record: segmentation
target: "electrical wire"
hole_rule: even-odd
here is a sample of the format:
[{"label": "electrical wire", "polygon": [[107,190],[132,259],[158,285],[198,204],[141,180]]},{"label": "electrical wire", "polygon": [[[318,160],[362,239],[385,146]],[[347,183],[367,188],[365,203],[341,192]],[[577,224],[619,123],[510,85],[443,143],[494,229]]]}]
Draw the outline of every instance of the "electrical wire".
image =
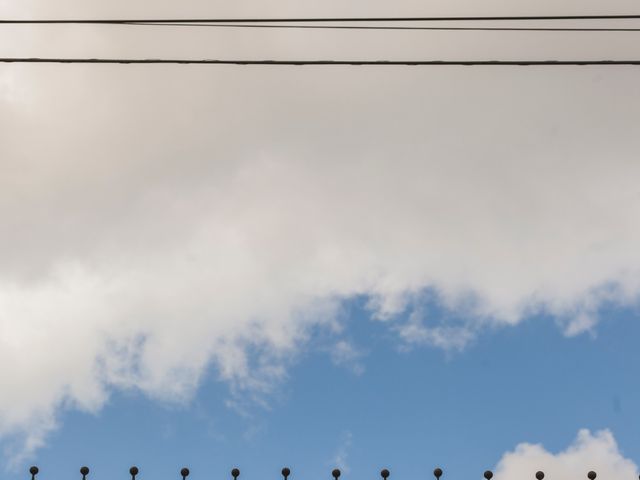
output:
[{"label": "electrical wire", "polygon": [[104,58],[40,58],[6,57],[0,59],[0,63],[46,63],[69,64],[169,64],[186,65],[190,64],[203,65],[256,65],[279,66],[415,66],[617,66],[640,66],[640,60],[409,60],[405,61],[369,60],[247,60],[225,59],[126,59]]},{"label": "electrical wire", "polygon": [[0,20],[0,24],[95,24],[128,25],[182,23],[186,24],[209,23],[321,23],[344,22],[354,23],[359,22],[427,22],[450,21],[460,22],[465,21],[536,21],[559,20],[623,20],[640,19],[640,14],[624,14],[622,15],[540,15],[518,16],[474,16],[410,17],[303,17],[293,18],[289,17],[279,18],[241,18],[159,19],[37,19],[10,19]]},{"label": "electrical wire", "polygon": [[125,25],[154,26],[173,26],[196,27],[239,28],[290,29],[310,29],[339,30],[400,30],[453,31],[533,31],[556,32],[639,32],[640,28],[584,28],[544,27],[425,27],[389,26],[364,26],[342,25],[275,25],[253,24],[238,24],[188,23],[146,23],[128,23]]}]

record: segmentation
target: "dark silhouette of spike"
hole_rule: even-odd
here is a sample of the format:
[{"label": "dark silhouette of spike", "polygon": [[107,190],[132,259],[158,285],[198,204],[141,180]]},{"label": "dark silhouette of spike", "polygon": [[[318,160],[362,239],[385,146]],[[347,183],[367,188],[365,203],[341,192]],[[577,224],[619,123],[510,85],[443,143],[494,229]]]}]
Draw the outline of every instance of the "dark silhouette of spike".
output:
[{"label": "dark silhouette of spike", "polygon": [[284,467],[281,471],[282,477],[283,475],[284,480],[287,480],[291,472],[289,468],[288,467]]},{"label": "dark silhouette of spike", "polygon": [[543,480],[545,476],[544,472],[540,471],[538,471],[535,475],[536,479],[539,480]]},{"label": "dark silhouette of spike", "polygon": [[589,479],[590,480],[595,480],[597,476],[596,472],[594,471],[589,471],[587,475],[587,476]]},{"label": "dark silhouette of spike", "polygon": [[181,469],[180,473],[183,479],[184,480],[188,477],[190,473],[189,469],[185,467]]},{"label": "dark silhouette of spike", "polygon": [[487,480],[491,480],[493,477],[493,472],[489,470],[488,470],[484,472],[484,478]]},{"label": "dark silhouette of spike", "polygon": [[139,471],[139,470],[136,466],[132,466],[129,470],[129,472],[132,478],[132,480],[136,480],[136,476],[138,475]]},{"label": "dark silhouette of spike", "polygon": [[390,473],[388,469],[382,469],[380,473],[381,477],[385,480],[389,477]]},{"label": "dark silhouette of spike", "polygon": [[341,473],[339,469],[335,469],[332,471],[332,475],[334,478],[336,480],[340,477]]},{"label": "dark silhouette of spike", "polygon": [[81,466],[80,472],[82,476],[82,480],[86,480],[86,476],[90,473],[90,469],[88,467],[84,466],[82,468]]},{"label": "dark silhouette of spike", "polygon": [[442,475],[443,475],[443,471],[440,467],[434,469],[433,474],[436,478],[438,480],[439,480]]}]

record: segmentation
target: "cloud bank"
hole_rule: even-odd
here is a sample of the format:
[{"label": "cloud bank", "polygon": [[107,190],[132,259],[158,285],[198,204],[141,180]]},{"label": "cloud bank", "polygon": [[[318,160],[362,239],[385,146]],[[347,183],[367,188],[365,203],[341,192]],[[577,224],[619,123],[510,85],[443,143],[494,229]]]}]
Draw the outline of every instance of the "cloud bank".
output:
[{"label": "cloud bank", "polygon": [[578,434],[573,444],[563,451],[556,454],[546,451],[542,445],[523,443],[517,446],[513,452],[506,453],[500,461],[495,472],[495,480],[506,480],[515,478],[534,479],[536,471],[544,471],[545,479],[584,480],[589,471],[595,471],[598,477],[617,480],[632,479],[638,478],[638,468],[633,461],[623,456],[611,432],[607,430],[592,433],[584,428]]},{"label": "cloud bank", "polygon": [[[338,331],[340,303],[356,296],[367,296],[373,318],[389,322],[410,309],[410,320],[398,327],[400,342],[461,349],[484,326],[512,325],[539,311],[554,315],[569,335],[594,328],[602,304],[636,305],[640,287],[640,186],[639,137],[640,73],[627,69],[578,69],[429,70],[80,67],[3,66],[0,72],[0,364],[0,436],[19,438],[27,452],[40,446],[60,407],[99,411],[113,389],[138,389],[153,398],[187,400],[210,369],[237,390],[267,391],[271,382],[286,378],[286,366],[317,327]],[[264,32],[250,38],[216,33],[217,43],[199,33],[113,37],[90,30],[2,32],[6,55],[45,53],[152,55],[221,56],[202,45],[224,48],[222,56],[324,55],[345,53],[313,33],[303,41]],[[425,291],[464,322],[454,325],[440,324],[420,313]],[[31,2],[22,10],[2,3],[12,16],[46,14],[45,3]],[[400,36],[396,48],[404,55],[434,55],[419,49],[409,36]],[[381,53],[384,41],[375,37],[371,44],[356,41],[357,57]],[[464,37],[465,53],[484,51],[474,38]],[[535,48],[557,47],[551,40]],[[338,354],[337,363],[353,361]]]}]

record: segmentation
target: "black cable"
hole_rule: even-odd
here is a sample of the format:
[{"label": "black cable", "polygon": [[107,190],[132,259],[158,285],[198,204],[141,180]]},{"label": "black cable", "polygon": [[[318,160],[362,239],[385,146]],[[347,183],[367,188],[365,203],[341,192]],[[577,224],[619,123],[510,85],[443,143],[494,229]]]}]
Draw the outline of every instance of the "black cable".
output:
[{"label": "black cable", "polygon": [[639,32],[640,28],[569,28],[537,27],[418,27],[396,26],[363,26],[341,25],[275,25],[253,24],[229,24],[199,23],[146,23],[129,23],[125,25],[154,26],[174,26],[197,27],[235,28],[298,29],[335,29],[358,30],[415,30],[444,31],[538,31],[561,32]]},{"label": "black cable", "polygon": [[553,20],[607,20],[640,19],[640,15],[636,14],[626,15],[547,15],[525,16],[463,16],[429,17],[349,17],[283,18],[232,18],[168,19],[45,19],[38,20],[18,19],[0,20],[0,24],[107,24],[124,25],[128,24],[163,23],[290,23],[369,22],[421,22],[444,21],[530,21]]},{"label": "black cable", "polygon": [[426,60],[404,61],[368,60],[252,60],[190,59],[119,59],[95,58],[16,58],[0,58],[0,63],[51,63],[74,64],[176,64],[183,65],[188,64],[211,65],[260,65],[283,66],[301,66],[305,65],[314,66],[587,66],[591,65],[596,66],[632,65],[640,67],[640,60],[487,60]]}]

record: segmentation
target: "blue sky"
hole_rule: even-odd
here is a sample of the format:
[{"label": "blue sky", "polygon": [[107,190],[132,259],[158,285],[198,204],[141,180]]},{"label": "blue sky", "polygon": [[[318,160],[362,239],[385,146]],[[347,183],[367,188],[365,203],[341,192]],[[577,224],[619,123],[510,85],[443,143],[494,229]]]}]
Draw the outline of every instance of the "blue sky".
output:
[{"label": "blue sky", "polygon": [[[362,374],[334,364],[325,350],[332,348],[330,338],[313,340],[290,371],[288,380],[266,399],[267,407],[251,406],[244,416],[224,405],[230,397],[227,386],[209,377],[192,401],[182,407],[157,404],[137,394],[116,394],[98,415],[69,412],[60,417],[62,427],[52,435],[48,446],[39,451],[32,461],[41,466],[44,478],[74,478],[81,463],[92,467],[92,479],[125,478],[128,465],[138,464],[145,478],[175,478],[180,467],[189,465],[195,478],[225,478],[233,466],[241,467],[243,477],[278,477],[281,466],[291,466],[294,475],[304,478],[330,478],[330,470],[344,461],[345,478],[377,478],[380,468],[387,467],[400,478],[428,478],[433,467],[440,465],[451,478],[479,478],[485,468],[493,468],[504,453],[522,442],[541,443],[554,453],[570,445],[579,429],[611,429],[625,457],[639,459],[640,395],[634,365],[639,364],[637,311],[609,308],[602,311],[603,320],[593,335],[585,334],[570,339],[563,336],[552,318],[532,318],[519,325],[485,333],[462,352],[448,352],[424,347],[402,352],[384,324],[370,321],[361,301],[349,304],[349,320],[343,335],[361,352]],[[5,478],[24,478],[24,472],[13,473]],[[429,315],[442,315],[434,306]]]}]

